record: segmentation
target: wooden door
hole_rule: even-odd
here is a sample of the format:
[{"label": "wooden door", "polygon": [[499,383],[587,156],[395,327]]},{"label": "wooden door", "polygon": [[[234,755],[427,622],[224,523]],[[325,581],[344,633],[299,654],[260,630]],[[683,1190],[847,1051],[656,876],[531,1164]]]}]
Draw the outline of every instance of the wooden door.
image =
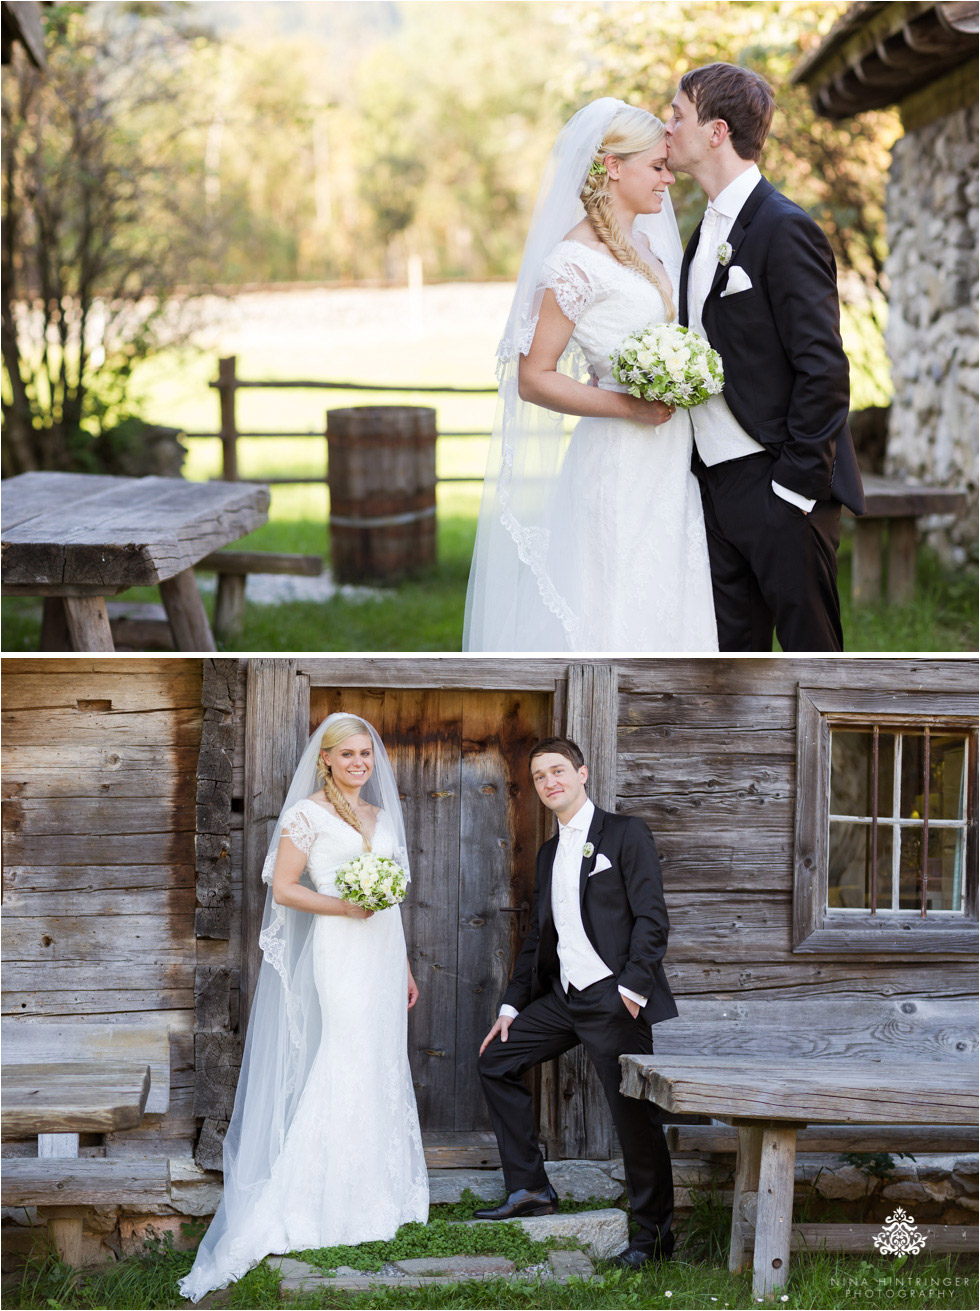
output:
[{"label": "wooden door", "polygon": [[534,856],[545,834],[545,815],[529,782],[527,756],[535,741],[552,730],[551,698],[544,693],[472,690],[310,687],[309,731],[331,712],[343,710],[364,716],[379,730],[389,753],[403,802],[412,876],[404,917],[409,956],[421,995],[409,1018],[409,1049],[422,1126],[429,1138],[451,1139],[491,1127],[476,1070],[477,1047],[493,1021],[526,925],[526,909],[532,900]]}]

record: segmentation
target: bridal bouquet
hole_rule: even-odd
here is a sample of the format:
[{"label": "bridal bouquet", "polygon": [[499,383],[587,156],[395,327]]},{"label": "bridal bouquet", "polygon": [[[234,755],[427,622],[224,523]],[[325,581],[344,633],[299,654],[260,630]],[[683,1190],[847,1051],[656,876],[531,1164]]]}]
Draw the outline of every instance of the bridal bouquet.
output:
[{"label": "bridal bouquet", "polygon": [[360,907],[371,910],[381,910],[404,901],[408,881],[404,870],[391,859],[369,852],[357,856],[346,862],[335,874],[335,883],[342,898]]},{"label": "bridal bouquet", "polygon": [[626,384],[630,395],[649,401],[655,400],[682,408],[691,408],[723,390],[724,377],[721,357],[699,334],[678,324],[659,324],[634,333],[611,355],[613,375],[619,383]]}]

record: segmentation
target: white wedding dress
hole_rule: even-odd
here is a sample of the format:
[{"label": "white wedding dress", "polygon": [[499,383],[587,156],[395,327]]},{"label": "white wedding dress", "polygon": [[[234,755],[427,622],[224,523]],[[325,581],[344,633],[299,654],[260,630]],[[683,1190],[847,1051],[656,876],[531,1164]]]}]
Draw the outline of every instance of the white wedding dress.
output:
[{"label": "white wedding dress", "polygon": [[[181,1286],[182,1295],[198,1300],[206,1292],[238,1278],[268,1254],[392,1238],[400,1225],[428,1218],[428,1181],[407,1047],[407,956],[399,906],[379,911],[367,920],[321,915],[312,917],[313,976],[322,1014],[321,1038],[306,1083],[270,1177],[221,1238],[211,1260],[201,1259]],[[339,896],[333,877],[340,866],[364,850],[360,834],[333,812],[308,797],[287,809],[282,818],[282,833],[307,855],[307,871],[316,889],[327,896]],[[371,850],[380,855],[394,857],[397,840],[386,811],[379,812]],[[277,969],[276,952],[283,949],[274,929],[261,935],[260,944]]]},{"label": "white wedding dress", "polygon": [[[518,534],[517,547],[532,572],[517,610],[521,617],[515,649],[656,652],[717,650],[717,636],[700,490],[691,468],[693,430],[689,413],[679,409],[667,423],[655,428],[620,419],[587,417],[577,421],[553,492],[558,501],[550,534]],[[610,357],[632,332],[665,320],[665,308],[658,290],[643,276],[606,253],[575,240],[564,240],[545,258],[540,282],[553,291],[562,311],[575,325],[571,342],[582,351],[596,385],[607,390],[626,391],[613,377]],[[674,289],[678,284],[680,268],[666,268]]]}]

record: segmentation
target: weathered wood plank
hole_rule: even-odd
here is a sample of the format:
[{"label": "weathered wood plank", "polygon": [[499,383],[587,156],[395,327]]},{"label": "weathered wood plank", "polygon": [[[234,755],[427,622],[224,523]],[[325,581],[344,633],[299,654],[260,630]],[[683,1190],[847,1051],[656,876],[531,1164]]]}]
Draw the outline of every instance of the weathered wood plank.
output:
[{"label": "weathered wood plank", "polygon": [[624,1074],[622,1089],[626,1095],[646,1097],[671,1112],[708,1115],[728,1121],[743,1119],[835,1123],[976,1124],[978,1107],[976,1074],[972,1061],[943,1064],[932,1062],[851,1059],[823,1060],[781,1058],[777,1069],[771,1061],[693,1058],[682,1064],[658,1057],[625,1056],[620,1059]]},{"label": "weathered wood plank", "polygon": [[[894,1153],[907,1152],[917,1156],[928,1153],[954,1154],[975,1152],[977,1147],[977,1131],[969,1126],[863,1125],[829,1125],[798,1130],[797,1153],[889,1152]],[[667,1130],[668,1144],[671,1151],[679,1154],[698,1153],[727,1155],[736,1153],[740,1129],[718,1124],[670,1125]]]},{"label": "weathered wood plank", "polygon": [[55,1205],[106,1206],[150,1206],[170,1203],[169,1160],[163,1157],[159,1159],[124,1159],[82,1158],[76,1161],[9,1160],[4,1163],[2,1182],[3,1206]]},{"label": "weathered wood plank", "polygon": [[745,1126],[737,1130],[737,1153],[733,1201],[733,1214],[728,1265],[730,1271],[737,1272],[743,1268],[749,1258],[751,1246],[746,1240],[745,1231],[739,1223],[744,1217],[749,1200],[758,1198],[763,1140],[762,1128],[755,1126]]},{"label": "weathered wood plank", "polygon": [[175,866],[159,864],[140,865],[64,866],[24,865],[4,866],[4,893],[61,893],[67,891],[76,894],[138,889],[150,892],[157,892],[194,887],[194,868],[189,864]]},{"label": "weathered wood plank", "polygon": [[618,790],[627,810],[633,813],[640,811],[659,817],[661,825],[668,823],[676,830],[679,825],[695,823],[701,830],[739,818],[745,827],[778,827],[782,833],[792,825],[795,777],[793,763],[785,757],[750,756],[715,757],[700,763],[690,757],[666,758],[659,764],[649,760],[636,765],[628,752],[620,758]]},{"label": "weathered wood plank", "polygon": [[669,973],[675,962],[753,960],[757,961],[790,960],[790,932],[791,902],[788,894],[771,893],[762,899],[753,892],[733,893],[705,892],[698,896],[687,894],[676,895],[672,889],[664,888],[671,926],[666,965]]},{"label": "weathered wood plank", "polygon": [[[712,733],[727,729],[736,736],[728,741],[732,749],[743,749],[741,737],[774,736],[795,731],[795,695],[768,693],[761,681],[754,692],[698,691],[691,687],[653,692],[619,691],[619,746],[635,751],[653,750],[663,743],[675,744],[701,732]],[[673,680],[667,674],[662,682],[668,687]],[[697,664],[711,664],[713,674],[714,661]]]},{"label": "weathered wood plank", "polygon": [[764,756],[768,758],[795,758],[795,729],[770,729],[763,727],[699,728],[695,725],[679,727],[669,724],[660,724],[618,729],[618,748],[620,757],[629,756],[629,767],[632,772],[648,769],[655,770],[664,758],[691,757],[708,761],[733,757],[743,760],[753,756]]},{"label": "weathered wood plank", "polygon": [[23,865],[70,867],[74,861],[83,866],[92,866],[101,859],[108,865],[133,865],[139,863],[182,866],[193,860],[194,843],[193,832],[166,829],[161,822],[161,831],[101,835],[97,832],[45,834],[30,834],[13,831],[4,834],[3,847],[4,860]]},{"label": "weathered wood plank", "polygon": [[181,708],[200,713],[201,665],[199,660],[178,658],[150,661],[128,656],[126,660],[94,660],[78,657],[73,660],[24,658],[3,660],[4,711],[58,709],[78,715],[91,712],[101,703],[108,701],[107,709],[117,714],[127,712],[144,715],[148,712]]},{"label": "weathered wood plank", "polygon": [[[4,528],[3,550],[4,583],[13,584],[141,585],[157,583],[193,566],[199,559],[262,525],[266,519],[270,493],[264,485],[244,483],[190,483],[180,479],[155,478],[127,479],[110,486],[100,485],[94,497],[89,494],[88,475],[66,475],[78,481],[60,487],[63,504]],[[3,501],[20,498],[19,477],[3,482]],[[46,474],[20,475],[42,479]]]},{"label": "weathered wood plank", "polygon": [[[88,714],[69,707],[44,707],[45,734],[50,736],[45,743],[49,752],[49,770],[60,762],[56,754],[59,746],[69,740],[73,750],[111,741],[115,751],[129,759],[129,747],[146,748],[155,747],[159,766],[159,747],[199,746],[201,715],[200,706],[164,708],[141,711],[114,711],[100,703]],[[32,747],[38,738],[38,706],[3,710],[5,749]],[[82,757],[81,768],[92,768]],[[60,767],[67,765],[67,757],[61,757]]]},{"label": "weathered wood plank", "polygon": [[489,1118],[475,1063],[478,1041],[492,1026],[521,940],[520,915],[503,909],[531,901],[533,886],[533,861],[540,829],[540,805],[525,773],[528,752],[544,733],[548,706],[541,695],[485,692],[463,697],[460,792],[458,959],[460,964],[456,1003],[456,1045],[458,1053],[455,1102],[456,1126],[463,1131],[489,1127]]},{"label": "weathered wood plank", "polygon": [[731,660],[724,658],[689,661],[646,659],[618,661],[621,697],[628,694],[674,693],[767,695],[774,699],[785,695],[795,700],[799,685],[849,690],[861,688],[904,695],[922,691],[976,693],[977,667],[975,659],[887,658],[870,661],[845,658],[829,660],[785,656],[777,660],[766,657]]},{"label": "weathered wood plank", "polygon": [[[142,991],[193,990],[194,962],[192,956],[162,958],[143,952],[137,959],[118,961],[108,959],[89,962],[77,960],[44,960],[42,969],[34,960],[5,960],[4,965],[5,997],[17,993],[36,994],[41,1005],[46,992],[69,994],[73,987],[98,995],[106,1006],[115,1006],[117,996]],[[128,1009],[138,1011],[142,1008],[137,1005]],[[78,1014],[88,1014],[79,1008]],[[187,1006],[193,1007],[192,999]]]},{"label": "weathered wood plank", "polygon": [[568,662],[560,659],[522,660],[423,657],[409,661],[397,657],[319,658],[298,657],[298,669],[309,677],[311,686],[370,688],[462,689],[515,691],[519,690],[553,692],[566,678]]},{"label": "weathered wood plank", "polygon": [[[194,987],[179,989],[154,988],[149,990],[109,988],[97,990],[85,990],[74,987],[58,990],[51,988],[42,991],[34,988],[24,991],[4,989],[0,1011],[4,1016],[71,1017],[81,1014],[91,1017],[123,1013],[165,1011],[194,1008]],[[44,971],[34,970],[32,981]]]},{"label": "weathered wood plank", "polygon": [[923,998],[882,998],[869,994],[858,996],[825,996],[818,1002],[804,999],[759,1001],[680,998],[678,1016],[656,1026],[657,1057],[733,1058],[836,1058],[845,1057],[958,1060],[978,1049],[976,998],[931,1000]]},{"label": "weathered wood plank", "polygon": [[260,964],[258,940],[266,892],[262,877],[262,869],[271,836],[296,766],[296,665],[294,660],[252,660],[248,667],[246,716],[245,791],[247,802],[245,814],[242,888],[241,993],[242,1016],[247,1018]]},{"label": "weathered wood plank", "polygon": [[410,963],[420,989],[420,1001],[409,1015],[409,1051],[421,1121],[428,1131],[457,1128],[455,1105],[458,1069],[465,1055],[457,1051],[456,1007],[460,973],[469,973],[471,963],[459,961],[460,880],[446,875],[459,869],[462,707],[460,692],[402,691],[386,698],[383,735],[404,800],[412,878],[404,914]]},{"label": "weathered wood plank", "polygon": [[268,551],[223,550],[204,557],[197,563],[196,568],[201,571],[213,571],[223,575],[233,575],[246,576],[253,573],[317,576],[322,575],[324,562],[322,556]]},{"label": "weathered wood plank", "polygon": [[869,970],[864,958],[833,960],[794,957],[787,961],[778,957],[760,962],[728,962],[680,961],[668,954],[668,972],[674,995],[704,996],[733,1002],[777,999],[781,998],[806,1000],[851,993],[857,996],[873,993],[886,997],[895,996],[915,1002],[921,997],[937,998],[950,997],[969,998],[975,996],[976,976],[972,962],[917,961],[912,973],[906,964],[882,961]]},{"label": "weathered wood plank", "polygon": [[427,1168],[432,1169],[480,1168],[500,1168],[500,1158],[495,1135],[488,1131],[477,1131],[461,1132],[444,1131],[440,1132],[423,1132],[423,1144]]},{"label": "weathered wood plank", "polygon": [[161,891],[133,889],[95,889],[79,891],[69,885],[58,891],[32,892],[11,891],[4,897],[4,915],[12,918],[76,917],[80,920],[89,917],[158,915],[165,916],[192,916],[194,904],[194,891],[192,887],[167,888]]},{"label": "weathered wood plank", "polygon": [[239,1035],[230,1033],[196,1032],[194,1040],[195,1068],[193,1110],[195,1117],[229,1119],[233,1108],[242,1054],[242,1043]]},{"label": "weathered wood plank", "polygon": [[80,832],[123,834],[140,834],[167,829],[192,829],[194,824],[194,800],[184,789],[168,796],[158,773],[158,792],[155,806],[147,806],[145,797],[104,797],[100,795],[27,799],[21,796],[10,797],[4,807],[4,821],[6,829],[31,836],[76,835]]},{"label": "weathered wood plank", "polygon": [[164,1114],[169,1104],[171,1068],[169,1026],[164,1019],[133,1025],[122,1023],[62,1023],[21,1019],[5,1019],[1,1027],[5,1063],[28,1065],[46,1064],[57,1065],[74,1062],[102,1064],[106,1066],[131,1065],[150,1066],[151,1084],[145,1108],[148,1113]]},{"label": "weathered wood plank", "polygon": [[14,1137],[37,1134],[102,1133],[135,1127],[141,1120],[150,1089],[150,1066],[117,1062],[19,1063],[6,1059],[2,1075],[2,1133]]},{"label": "weathered wood plank", "polygon": [[79,919],[73,916],[12,917],[5,929],[5,949],[16,960],[44,962],[53,961],[132,961],[137,963],[147,955],[174,961],[193,959],[194,943],[192,923],[188,920],[186,928],[168,922],[157,915],[143,914],[126,917],[124,924],[120,919],[89,916]]},{"label": "weathered wood plank", "polygon": [[[858,1253],[864,1255],[874,1252],[874,1239],[881,1231],[881,1224],[814,1223],[792,1225],[790,1233],[790,1251],[828,1251]],[[980,1233],[976,1225],[959,1226],[916,1223],[916,1232],[926,1240],[924,1250],[930,1253],[977,1252]],[[745,1223],[741,1226],[745,1231],[744,1241],[751,1246],[756,1231],[752,1225]]]}]

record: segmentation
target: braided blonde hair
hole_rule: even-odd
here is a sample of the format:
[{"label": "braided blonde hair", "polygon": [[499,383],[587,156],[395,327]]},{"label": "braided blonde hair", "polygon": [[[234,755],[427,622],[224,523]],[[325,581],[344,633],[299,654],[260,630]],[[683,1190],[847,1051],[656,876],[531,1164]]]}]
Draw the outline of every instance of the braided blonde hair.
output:
[{"label": "braided blonde hair", "polygon": [[665,138],[664,124],[648,111],[638,107],[626,106],[614,116],[593,159],[591,169],[580,195],[587,217],[598,237],[619,262],[635,270],[656,287],[663,301],[667,318],[672,321],[676,316],[676,310],[669,288],[651,266],[641,257],[616,218],[609,195],[609,177],[604,165],[604,157],[611,154],[623,161],[653,148]]},{"label": "braided blonde hair", "polygon": [[321,756],[324,751],[328,752],[352,736],[363,735],[370,738],[370,732],[365,722],[353,715],[345,715],[333,721],[322,736],[316,767],[316,778],[339,817],[361,834],[365,850],[369,849],[361,818],[333,780],[329,767]]}]

